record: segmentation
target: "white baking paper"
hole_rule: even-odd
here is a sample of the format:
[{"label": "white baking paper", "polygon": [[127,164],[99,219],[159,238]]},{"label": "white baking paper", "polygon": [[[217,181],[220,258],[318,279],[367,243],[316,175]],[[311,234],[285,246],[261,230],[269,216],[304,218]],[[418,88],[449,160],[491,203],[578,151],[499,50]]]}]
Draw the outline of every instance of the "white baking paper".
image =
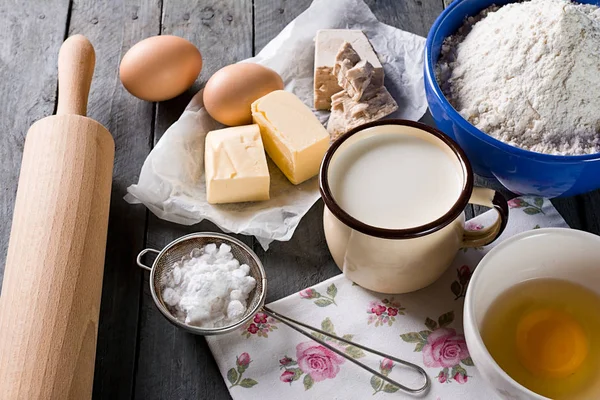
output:
[{"label": "white baking paper", "polygon": [[[180,118],[165,133],[144,162],[138,183],[130,186],[125,200],[131,203],[143,203],[159,218],[181,224],[191,225],[207,219],[219,226],[223,231],[255,236],[266,250],[272,240],[286,241],[290,239],[301,219],[319,198],[317,177],[297,186],[291,184],[269,160],[269,169],[271,174],[270,201],[219,205],[211,205],[206,202],[204,174],[204,140],[207,132],[222,127],[207,114],[202,106],[201,90],[192,100]],[[363,0],[315,0],[308,9],[294,20],[255,57],[242,61],[262,64],[277,71],[283,79],[286,90],[294,93],[309,107],[313,107],[314,39],[318,29],[360,29],[367,35],[384,66],[386,86],[398,104],[398,111],[388,117],[419,120],[427,109],[423,80],[423,50],[426,39],[379,22]],[[328,111],[315,113],[324,124],[328,119]]]}]

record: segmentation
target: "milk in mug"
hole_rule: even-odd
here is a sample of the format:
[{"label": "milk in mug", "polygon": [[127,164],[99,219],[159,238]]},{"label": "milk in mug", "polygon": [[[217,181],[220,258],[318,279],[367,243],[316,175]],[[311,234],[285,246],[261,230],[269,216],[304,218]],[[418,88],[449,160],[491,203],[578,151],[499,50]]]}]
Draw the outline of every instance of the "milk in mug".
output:
[{"label": "milk in mug", "polygon": [[454,155],[428,138],[421,135],[411,134],[411,128],[407,128],[407,134],[392,133],[375,135],[348,145],[347,149],[332,160],[329,171],[331,191],[334,198],[342,209],[350,215],[363,223],[380,228],[395,229],[414,228],[436,220],[444,215],[458,201],[463,185],[463,173]]}]

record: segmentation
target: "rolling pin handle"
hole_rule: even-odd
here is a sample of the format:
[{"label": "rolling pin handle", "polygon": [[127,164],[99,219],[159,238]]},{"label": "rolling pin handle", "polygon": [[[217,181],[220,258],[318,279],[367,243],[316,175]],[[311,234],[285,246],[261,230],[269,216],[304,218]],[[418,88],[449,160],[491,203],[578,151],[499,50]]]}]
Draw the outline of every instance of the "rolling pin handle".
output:
[{"label": "rolling pin handle", "polygon": [[61,47],[58,59],[58,98],[57,115],[68,115],[73,114],[85,116],[87,112],[88,97],[95,65],[95,52],[93,46],[87,38],[78,34],[67,38]]},{"label": "rolling pin handle", "polygon": [[152,268],[144,264],[141,259],[143,256],[149,252],[151,252],[159,255],[160,251],[154,249],[148,248],[143,250],[138,254],[136,261],[137,261],[138,266],[149,271],[152,271]]}]

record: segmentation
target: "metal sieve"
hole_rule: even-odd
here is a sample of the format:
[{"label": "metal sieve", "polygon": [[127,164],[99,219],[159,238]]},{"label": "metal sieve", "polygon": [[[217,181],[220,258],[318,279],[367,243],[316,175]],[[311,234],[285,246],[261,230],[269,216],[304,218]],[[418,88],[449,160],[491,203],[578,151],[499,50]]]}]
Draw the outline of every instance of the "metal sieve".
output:
[{"label": "metal sieve", "polygon": [[[137,264],[141,267],[150,271],[150,278],[149,283],[152,297],[159,311],[173,324],[191,333],[201,335],[211,335],[220,334],[232,331],[244,324],[260,310],[266,297],[266,275],[262,264],[254,252],[241,241],[223,234],[209,232],[211,233],[195,233],[187,235],[175,240],[169,244],[161,251],[150,249],[141,250],[137,258]],[[218,246],[224,243],[230,246],[233,256],[242,264],[247,264],[250,268],[249,275],[256,279],[256,286],[249,295],[247,309],[241,320],[233,324],[216,328],[204,328],[188,325],[181,321],[173,315],[162,298],[161,284],[163,276],[171,271],[176,263],[190,257],[191,251],[196,248],[201,249],[212,242]],[[141,262],[141,258],[148,252],[157,254],[154,264],[150,268]]]},{"label": "metal sieve", "polygon": [[[199,335],[216,335],[230,332],[240,327],[252,318],[258,312],[262,312],[279,321],[292,329],[313,340],[383,380],[411,394],[419,394],[428,390],[430,386],[430,379],[424,370],[420,366],[345,339],[277,313],[264,305],[266,294],[267,282],[265,270],[257,255],[245,244],[239,240],[224,234],[208,232],[190,234],[177,239],[170,243],[161,251],[149,248],[141,251],[137,257],[137,263],[140,267],[150,271],[149,285],[154,303],[161,313],[174,325],[188,332]],[[230,246],[233,256],[242,264],[247,264],[250,268],[249,275],[256,279],[256,286],[249,295],[247,310],[239,321],[226,326],[214,328],[205,328],[187,325],[172,314],[162,298],[161,282],[164,275],[172,270],[176,262],[191,258],[190,254],[195,248],[201,249],[212,242],[218,246],[224,243]],[[316,332],[340,342],[355,346],[363,350],[379,356],[387,358],[412,369],[422,375],[425,381],[421,387],[414,389],[403,385],[349,356],[342,351],[299,327]],[[144,264],[141,258],[148,253],[155,253],[156,257],[151,267]]]}]

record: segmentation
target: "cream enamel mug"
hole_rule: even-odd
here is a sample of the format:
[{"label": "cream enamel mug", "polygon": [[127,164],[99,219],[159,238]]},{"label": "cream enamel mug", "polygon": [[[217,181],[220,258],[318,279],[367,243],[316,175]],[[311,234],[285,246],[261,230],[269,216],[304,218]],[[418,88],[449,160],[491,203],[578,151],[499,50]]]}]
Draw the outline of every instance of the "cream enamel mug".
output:
[{"label": "cream enamel mug", "polygon": [[[438,279],[451,263],[460,248],[486,245],[495,240],[506,226],[508,211],[506,200],[493,190],[473,187],[473,172],[465,155],[456,143],[438,130],[417,122],[401,120],[384,120],[364,125],[350,131],[335,141],[325,155],[320,172],[320,191],[325,204],[324,217],[324,228],[327,244],[336,264],[350,280],[368,289],[383,293],[404,293],[421,289]],[[487,229],[479,231],[465,231],[464,208],[470,203],[493,208],[500,214],[498,220]]]}]

